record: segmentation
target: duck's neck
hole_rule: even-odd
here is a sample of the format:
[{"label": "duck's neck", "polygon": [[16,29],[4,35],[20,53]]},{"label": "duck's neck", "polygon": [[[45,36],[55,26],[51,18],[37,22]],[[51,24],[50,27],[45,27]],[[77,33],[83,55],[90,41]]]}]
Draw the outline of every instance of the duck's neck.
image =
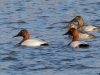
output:
[{"label": "duck's neck", "polygon": [[20,43],[20,44],[25,41],[29,39],[30,38],[29,34],[28,36],[23,36],[23,39]]},{"label": "duck's neck", "polygon": [[82,27],[84,24],[84,22],[82,18],[80,18],[80,20],[78,22],[78,28]]},{"label": "duck's neck", "polygon": [[73,36],[72,42],[73,41],[78,41],[79,37],[78,30]]}]

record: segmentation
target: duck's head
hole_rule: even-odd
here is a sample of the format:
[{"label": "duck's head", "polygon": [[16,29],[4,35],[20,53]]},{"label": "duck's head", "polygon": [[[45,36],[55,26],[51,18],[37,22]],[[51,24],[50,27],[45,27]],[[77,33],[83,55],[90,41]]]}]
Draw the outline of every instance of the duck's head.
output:
[{"label": "duck's head", "polygon": [[73,23],[70,22],[67,26],[64,27],[64,29],[67,28],[77,28],[77,26]]},{"label": "duck's head", "polygon": [[20,36],[29,38],[29,34],[27,30],[25,29],[21,30],[17,35],[13,36],[16,37]]},{"label": "duck's head", "polygon": [[73,36],[73,41],[78,41],[79,37],[78,30],[74,28],[71,28],[67,31],[69,32],[67,32],[63,35],[69,35]]},{"label": "duck's head", "polygon": [[63,34],[66,35],[75,35],[75,34],[77,31],[78,30],[74,28],[70,28],[67,33]]},{"label": "duck's head", "polygon": [[82,18],[81,16],[76,16],[75,18],[70,21],[71,22],[77,22],[83,19]]}]

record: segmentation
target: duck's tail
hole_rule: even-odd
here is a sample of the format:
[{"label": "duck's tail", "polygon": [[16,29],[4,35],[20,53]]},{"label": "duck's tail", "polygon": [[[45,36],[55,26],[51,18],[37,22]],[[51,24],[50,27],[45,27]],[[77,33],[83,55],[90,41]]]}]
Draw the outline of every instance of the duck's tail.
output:
[{"label": "duck's tail", "polygon": [[96,38],[96,36],[92,34],[91,35],[90,33],[89,38]]},{"label": "duck's tail", "polygon": [[96,26],[96,28],[92,29],[95,31],[100,30],[100,27]]},{"label": "duck's tail", "polygon": [[87,44],[80,44],[79,47],[81,48],[85,48],[90,46]]},{"label": "duck's tail", "polygon": [[50,44],[47,43],[43,43],[45,44],[41,44],[41,46],[48,46]]}]

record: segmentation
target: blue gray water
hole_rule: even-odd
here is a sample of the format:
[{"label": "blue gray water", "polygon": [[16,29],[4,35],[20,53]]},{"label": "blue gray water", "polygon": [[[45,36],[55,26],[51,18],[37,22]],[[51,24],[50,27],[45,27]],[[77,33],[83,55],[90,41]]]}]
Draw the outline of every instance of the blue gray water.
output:
[{"label": "blue gray water", "polygon": [[[93,24],[99,26],[100,26],[100,1],[98,0],[0,0],[0,75],[100,75],[100,31],[94,32],[89,32],[93,34],[98,37],[94,39],[79,39],[85,41],[91,46],[88,48],[79,48],[73,49],[68,46],[69,40],[68,36],[62,36],[68,29],[63,30],[62,28],[68,24],[68,22],[76,16],[79,15],[83,17],[85,24]],[[15,38],[12,37],[17,34],[21,29],[26,29],[29,31],[31,38],[39,38],[44,40],[49,43],[49,46],[41,47],[26,47],[18,46],[17,43],[19,43],[22,39],[21,37]]]}]

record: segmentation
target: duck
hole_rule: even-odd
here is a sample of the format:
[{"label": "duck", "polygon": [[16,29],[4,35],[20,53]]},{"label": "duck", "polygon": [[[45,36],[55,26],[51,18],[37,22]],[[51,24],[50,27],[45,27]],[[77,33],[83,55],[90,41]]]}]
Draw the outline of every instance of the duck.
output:
[{"label": "duck", "polygon": [[18,34],[13,37],[18,37],[19,36],[23,37],[23,39],[19,44],[23,46],[41,46],[48,45],[48,43],[40,39],[34,38],[35,39],[30,39],[30,37],[29,33],[26,29],[22,29]]},{"label": "duck", "polygon": [[78,29],[84,31],[96,31],[100,30],[100,27],[99,26],[91,25],[84,25],[84,21],[82,17],[80,16],[76,16],[75,18],[70,21],[71,22],[78,22]]},{"label": "duck", "polygon": [[82,48],[89,47],[89,46],[86,42],[82,41],[79,41],[79,37],[78,30],[75,28],[70,28],[67,33],[63,34],[65,35],[69,35],[73,36],[72,41],[67,45],[69,45],[73,48]]},{"label": "duck", "polygon": [[[78,30],[79,36],[79,38],[83,39],[87,39],[96,38],[96,36],[85,31]],[[73,28],[77,29],[77,28],[76,24],[70,22],[67,26],[63,27],[66,28]]]}]

